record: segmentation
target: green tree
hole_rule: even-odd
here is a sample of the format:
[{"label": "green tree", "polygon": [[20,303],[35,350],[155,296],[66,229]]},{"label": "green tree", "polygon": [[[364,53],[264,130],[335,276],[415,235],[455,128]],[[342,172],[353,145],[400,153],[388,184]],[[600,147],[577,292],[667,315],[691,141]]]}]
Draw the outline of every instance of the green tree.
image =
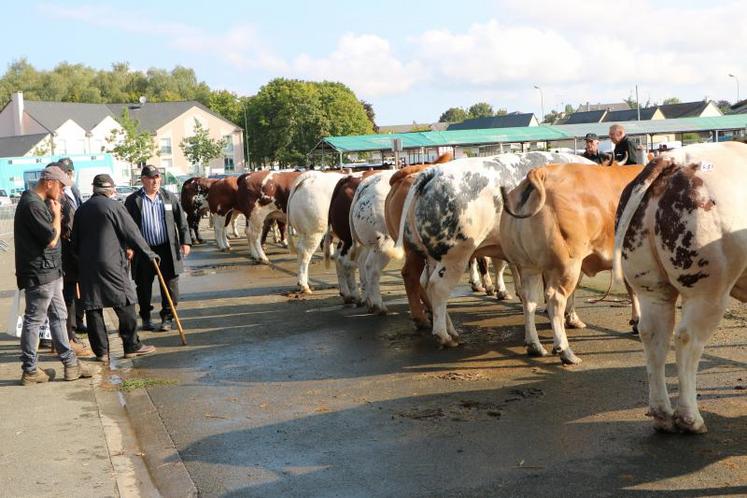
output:
[{"label": "green tree", "polygon": [[679,98],[675,97],[671,97],[663,100],[662,104],[665,105],[673,104],[677,104],[681,103],[681,100]]},{"label": "green tree", "polygon": [[493,108],[491,105],[485,102],[480,102],[472,105],[468,110],[468,114],[471,119],[483,117],[490,117],[495,115]]},{"label": "green tree", "polygon": [[725,100],[720,100],[716,102],[716,105],[723,114],[730,114],[733,112],[731,108],[732,104],[729,101]]},{"label": "green tree", "polygon": [[121,128],[114,128],[107,140],[110,146],[108,152],[112,153],[116,158],[127,162],[133,167],[144,163],[156,154],[156,146],[154,136],[148,131],[139,129],[139,125],[138,121],[130,118],[128,110],[125,108],[119,121]]},{"label": "green tree", "polygon": [[461,122],[468,118],[467,110],[466,112],[463,108],[457,107],[451,107],[441,114],[438,120],[440,122],[456,123]]},{"label": "green tree", "polygon": [[194,135],[185,138],[180,142],[180,146],[185,156],[191,163],[197,167],[196,173],[203,175],[206,173],[205,168],[210,160],[217,158],[223,153],[226,143],[224,139],[214,139],[209,136],[209,131],[195,118],[193,127]]},{"label": "green tree", "polygon": [[371,103],[361,100],[361,104],[363,105],[365,111],[368,118],[371,123],[374,133],[379,133],[379,128],[375,121],[375,112]]},{"label": "green tree", "polygon": [[324,136],[332,136],[373,133],[373,127],[364,107],[351,90],[341,83],[329,82],[310,82],[277,78],[264,85],[247,104],[247,140],[253,162],[286,166],[306,164],[306,155]]}]

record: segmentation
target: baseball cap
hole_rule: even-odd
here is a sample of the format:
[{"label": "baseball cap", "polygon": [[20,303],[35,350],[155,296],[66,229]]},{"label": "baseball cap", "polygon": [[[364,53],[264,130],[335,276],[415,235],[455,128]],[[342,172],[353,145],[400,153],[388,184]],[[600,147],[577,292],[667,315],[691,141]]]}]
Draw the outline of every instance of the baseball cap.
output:
[{"label": "baseball cap", "polygon": [[70,179],[67,175],[56,163],[52,163],[42,170],[39,177],[39,180],[55,180],[61,182],[65,186],[71,186],[72,183]]},{"label": "baseball cap", "polygon": [[68,157],[66,157],[61,159],[57,162],[63,171],[67,172],[74,171],[74,166],[73,161]]},{"label": "baseball cap", "polygon": [[587,133],[585,136],[585,141],[599,140],[599,138],[597,134],[593,133]]},{"label": "baseball cap", "polygon": [[106,188],[110,188],[114,187],[114,182],[110,175],[106,174],[99,174],[94,177],[93,182],[94,187]]},{"label": "baseball cap", "polygon": [[155,166],[151,165],[147,165],[145,166],[144,166],[141,172],[141,177],[155,177],[160,176],[160,172]]}]

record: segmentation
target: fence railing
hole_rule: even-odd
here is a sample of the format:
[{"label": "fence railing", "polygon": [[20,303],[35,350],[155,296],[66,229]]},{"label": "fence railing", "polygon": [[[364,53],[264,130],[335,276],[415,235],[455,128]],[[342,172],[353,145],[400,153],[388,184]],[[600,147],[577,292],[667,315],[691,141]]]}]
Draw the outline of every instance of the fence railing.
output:
[{"label": "fence railing", "polygon": [[9,249],[13,239],[14,223],[14,219],[16,207],[16,203],[12,205],[0,206],[0,251],[5,252]]}]

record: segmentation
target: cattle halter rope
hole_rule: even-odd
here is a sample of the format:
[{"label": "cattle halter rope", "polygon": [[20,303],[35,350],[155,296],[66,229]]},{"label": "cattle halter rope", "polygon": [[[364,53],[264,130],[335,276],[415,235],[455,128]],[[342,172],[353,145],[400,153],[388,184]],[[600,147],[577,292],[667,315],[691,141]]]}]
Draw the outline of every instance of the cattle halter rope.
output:
[{"label": "cattle halter rope", "polygon": [[167,286],[158,264],[154,259],[152,262],[156,270],[162,290],[165,294],[167,298],[169,305],[173,315],[176,322],[182,345],[187,345],[187,341],[179,318],[177,313],[176,308],[173,302]]}]

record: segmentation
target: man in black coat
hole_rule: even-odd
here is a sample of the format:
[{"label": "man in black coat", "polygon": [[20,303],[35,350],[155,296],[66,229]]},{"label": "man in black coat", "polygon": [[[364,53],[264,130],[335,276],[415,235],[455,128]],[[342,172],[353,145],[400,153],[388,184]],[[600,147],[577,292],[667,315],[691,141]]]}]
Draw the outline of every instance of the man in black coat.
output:
[{"label": "man in black coat", "polygon": [[[178,287],[178,276],[183,270],[183,260],[190,252],[191,240],[186,218],[176,195],[162,188],[160,172],[155,166],[147,165],[141,171],[142,188],[128,196],[125,202],[125,206],[137,225],[151,250],[160,256],[159,267],[171,295],[174,306],[178,303],[179,292]],[[133,265],[133,275],[136,285],[143,330],[155,330],[151,320],[152,307],[151,302],[153,281],[155,277],[155,269],[149,261],[136,254]],[[164,290],[161,288],[161,307],[160,316],[162,321],[159,330],[164,331],[170,330],[173,317]]]},{"label": "man in black coat", "polygon": [[615,145],[614,152],[614,160],[620,164],[629,165],[637,164],[638,154],[638,147],[627,137],[623,126],[619,124],[612,124],[609,129],[609,137]]},{"label": "man in black coat", "polygon": [[121,203],[112,198],[116,193],[114,183],[109,175],[101,174],[94,177],[94,195],[76,211],[71,241],[72,247],[80,262],[79,269],[80,300],[86,313],[89,341],[94,352],[99,360],[105,360],[109,350],[107,334],[103,316],[103,307],[112,307],[119,318],[119,334],[122,339],[126,358],[152,353],[156,348],[140,343],[136,332],[137,322],[135,307],[136,296],[129,277],[129,256],[133,250],[151,264],[158,257],[150,249],[131,218]]},{"label": "man in black coat", "polygon": [[585,137],[585,150],[582,156],[600,165],[605,159],[605,155],[599,152],[599,140],[598,136],[594,133],[587,133]]}]

